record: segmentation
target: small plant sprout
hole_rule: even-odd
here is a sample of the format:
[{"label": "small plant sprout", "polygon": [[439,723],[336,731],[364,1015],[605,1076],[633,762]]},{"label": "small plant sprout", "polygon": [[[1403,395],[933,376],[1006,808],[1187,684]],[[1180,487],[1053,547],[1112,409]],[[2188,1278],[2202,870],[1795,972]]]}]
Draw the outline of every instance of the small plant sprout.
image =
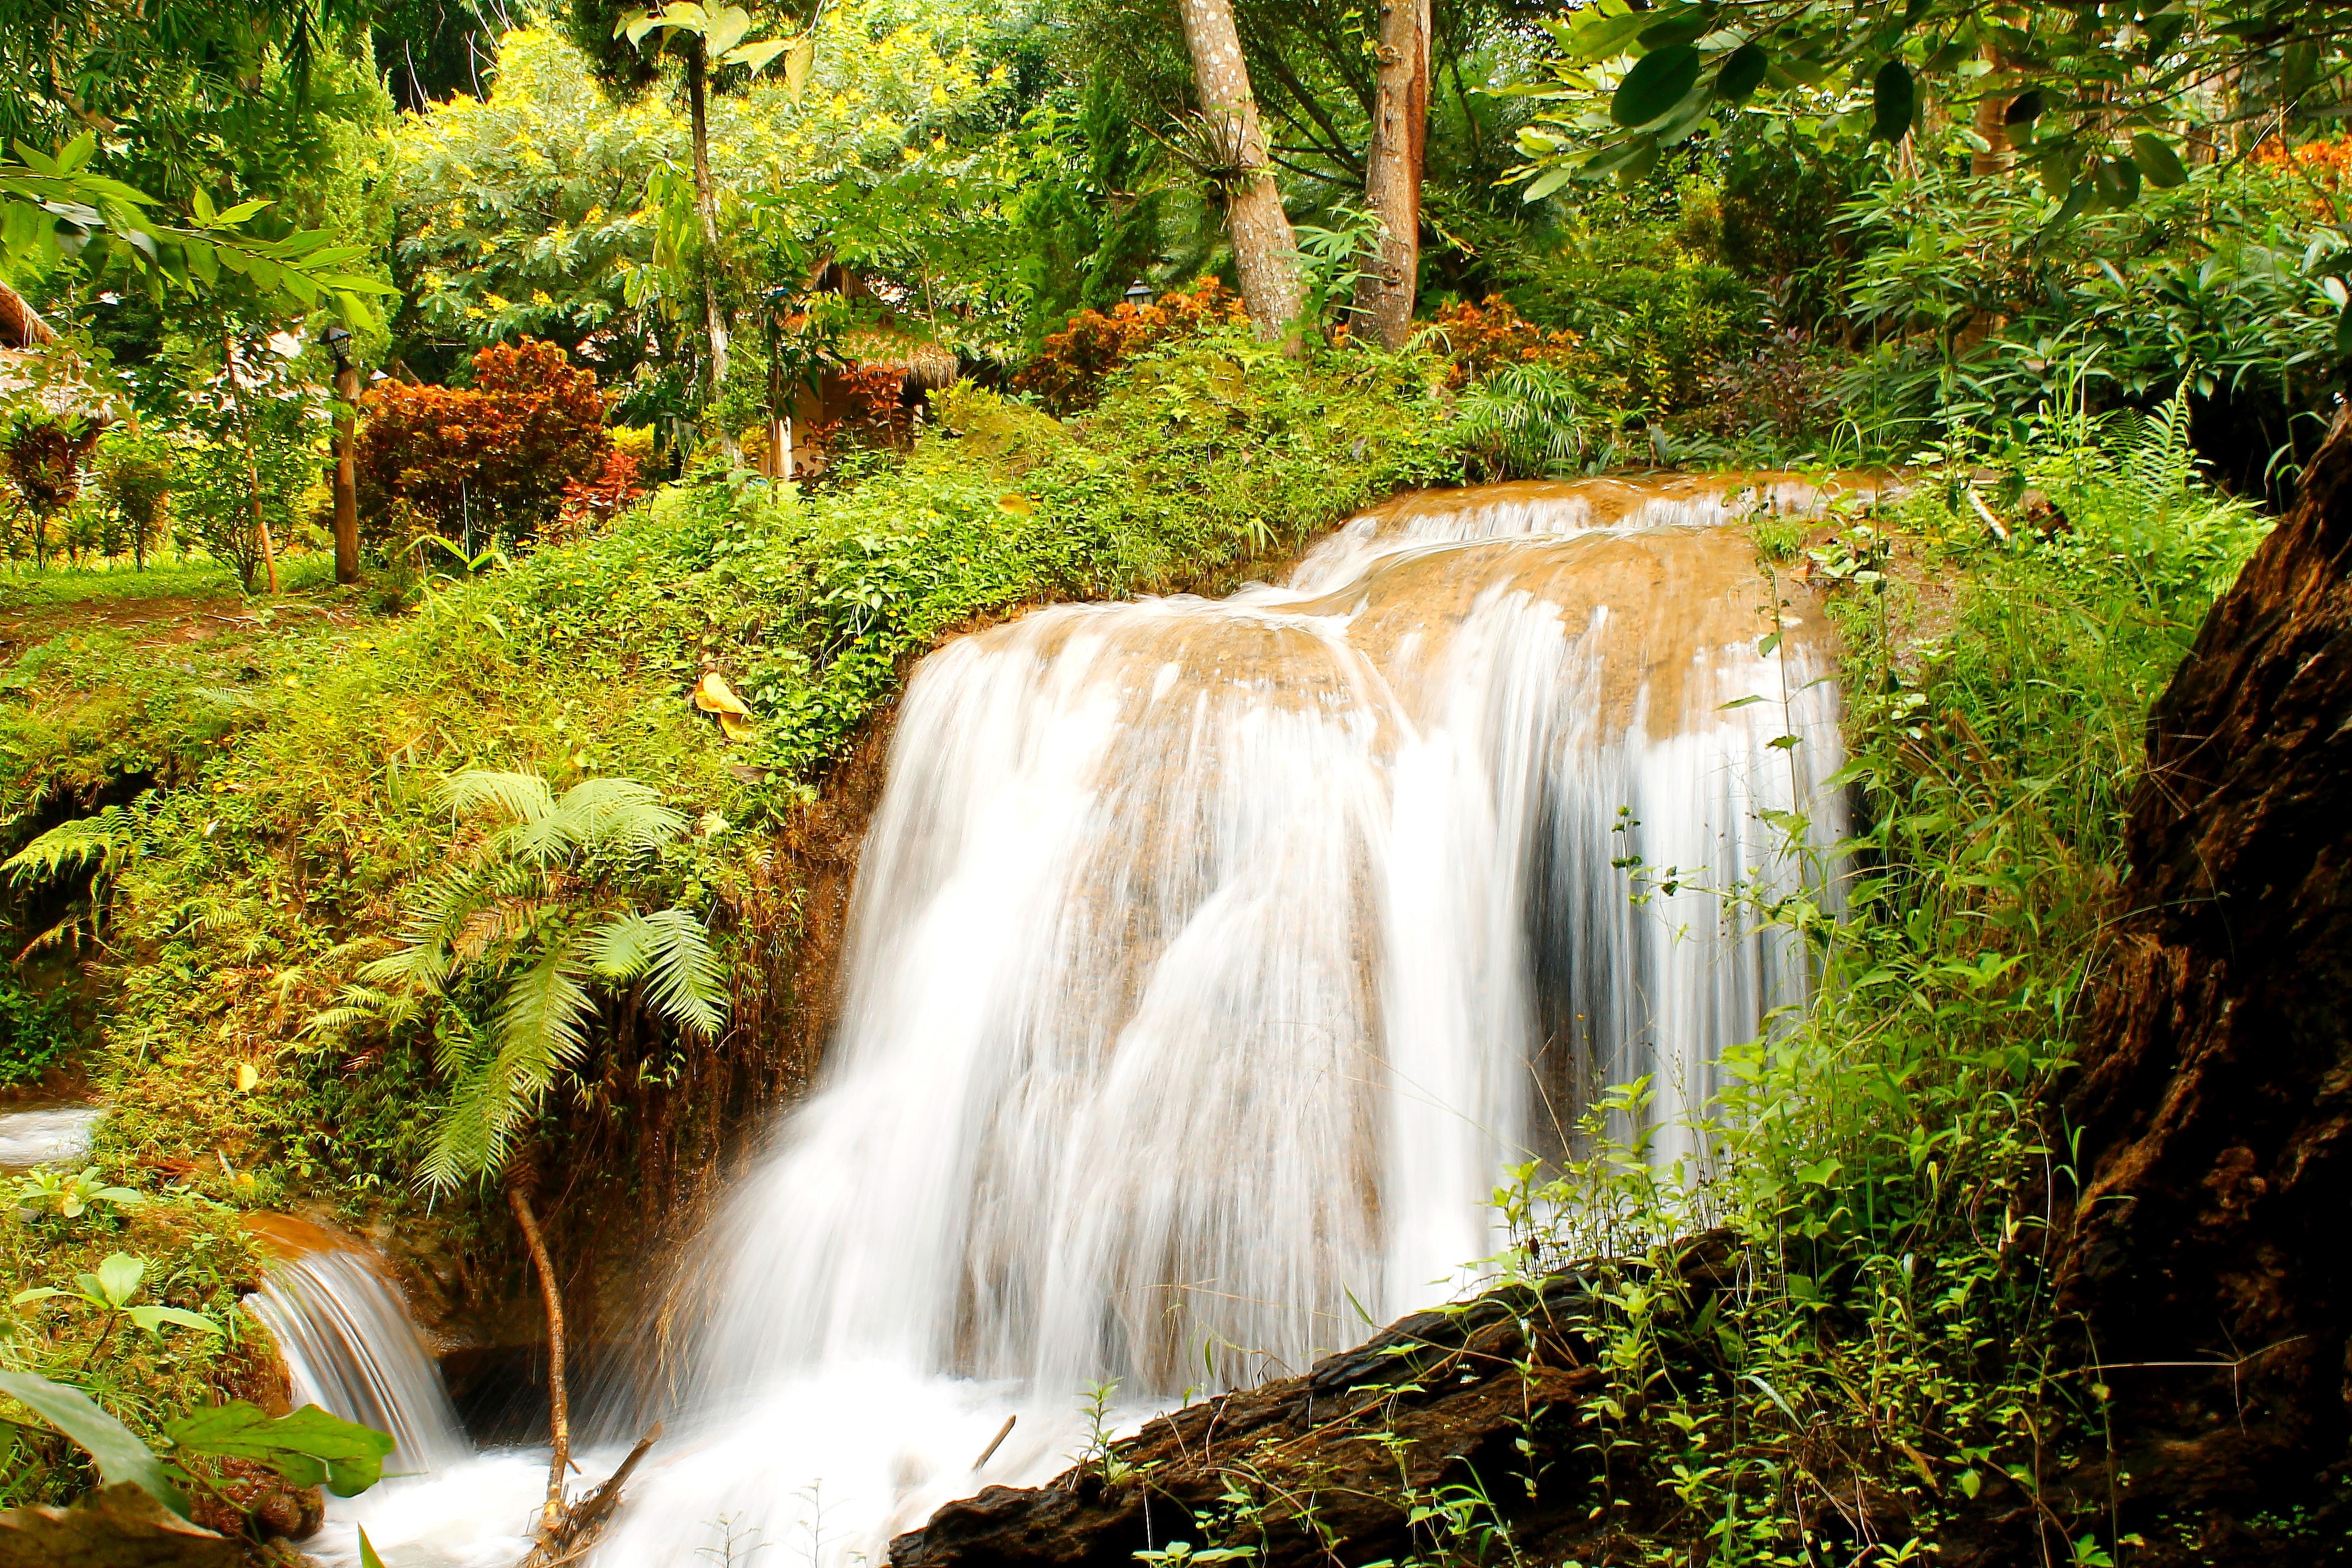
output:
[{"label": "small plant sprout", "polygon": [[52,1171],[37,1171],[18,1179],[15,1188],[17,1207],[37,1212],[53,1211],[63,1219],[78,1219],[101,1204],[116,1207],[132,1207],[145,1202],[144,1194],[131,1189],[108,1184],[95,1165],[72,1175]]},{"label": "small plant sprout", "polygon": [[72,1288],[41,1287],[16,1292],[11,1303],[21,1308],[59,1299],[79,1302],[105,1316],[98,1337],[81,1363],[86,1368],[106,1343],[118,1322],[126,1318],[135,1326],[159,1337],[165,1324],[220,1334],[223,1327],[204,1314],[154,1303],[136,1304],[148,1260],[118,1251],[108,1256],[94,1273],[78,1273]]}]

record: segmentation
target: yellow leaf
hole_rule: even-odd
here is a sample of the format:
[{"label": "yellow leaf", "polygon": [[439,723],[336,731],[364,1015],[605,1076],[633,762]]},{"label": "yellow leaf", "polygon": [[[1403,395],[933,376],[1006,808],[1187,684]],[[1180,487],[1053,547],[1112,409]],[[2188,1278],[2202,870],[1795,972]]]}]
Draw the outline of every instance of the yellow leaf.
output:
[{"label": "yellow leaf", "polygon": [[719,674],[715,671],[705,674],[698,687],[693,697],[694,705],[701,711],[747,717],[751,711]]},{"label": "yellow leaf", "polygon": [[250,1091],[257,1082],[259,1074],[255,1065],[249,1062],[240,1062],[237,1067],[236,1086],[239,1092]]},{"label": "yellow leaf", "polygon": [[747,720],[732,712],[721,711],[719,716],[720,728],[730,741],[742,742],[750,741],[755,735],[755,726]]},{"label": "yellow leaf", "polygon": [[996,504],[1000,510],[1009,514],[1024,517],[1031,515],[1034,509],[1034,503],[1029,498],[1016,493],[1004,495],[998,499]]},{"label": "yellow leaf", "polygon": [[789,41],[783,54],[783,75],[789,95],[795,103],[803,97],[813,69],[815,47],[813,31]]}]

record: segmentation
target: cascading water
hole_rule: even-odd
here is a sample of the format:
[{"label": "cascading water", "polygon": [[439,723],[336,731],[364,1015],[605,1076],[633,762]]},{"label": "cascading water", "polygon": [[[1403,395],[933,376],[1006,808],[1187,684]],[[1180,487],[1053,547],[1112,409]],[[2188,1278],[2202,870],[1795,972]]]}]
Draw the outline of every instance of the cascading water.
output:
[{"label": "cascading water", "polygon": [[263,1215],[248,1222],[271,1258],[260,1289],[246,1297],[245,1307],[275,1338],[292,1376],[294,1405],[316,1404],[331,1413],[391,1434],[397,1444],[386,1465],[387,1475],[418,1474],[445,1468],[472,1454],[446,1391],[398,1291],[383,1274],[379,1261],[346,1237],[284,1215]]},{"label": "cascading water", "polygon": [[[731,1537],[827,1562],[868,1559],[948,1498],[1055,1471],[1082,1437],[1070,1412],[1082,1388],[1115,1379],[1126,1414],[1287,1369],[1465,1285],[1499,1245],[1487,1204],[1502,1167],[1551,1151],[1599,1085],[1650,1076],[1662,1159],[1693,1152],[1679,1123],[1709,1098],[1716,1059],[1804,985],[1793,952],[1738,927],[1719,890],[1784,886],[1795,872],[1759,813],[1804,808],[1825,843],[1839,826],[1813,784],[1836,764],[1835,702],[1815,615],[1801,603],[1775,609],[1743,531],[1717,526],[1745,505],[1815,506],[1810,485],[1717,480],[1507,487],[1412,498],[1342,528],[1277,589],[1048,610],[954,644],[924,662],[908,690],[856,897],[841,1021],[821,1090],[792,1115],[698,1256],[678,1412],[597,1561],[613,1568],[688,1568]],[[1633,900],[1632,861],[1683,873]],[[1020,1422],[983,1469],[973,1461],[1009,1413]]]},{"label": "cascading water", "polygon": [[358,1563],[356,1526],[363,1523],[388,1563],[458,1568],[507,1568],[521,1555],[536,1516],[530,1501],[543,1484],[546,1460],[525,1451],[477,1458],[418,1330],[378,1257],[341,1233],[284,1215],[253,1215],[246,1221],[270,1258],[261,1288],[245,1299],[246,1309],[270,1331],[288,1364],[295,1406],[310,1404],[393,1435],[396,1445],[386,1463],[386,1479],[354,1500],[330,1499],[328,1523],[304,1548],[314,1558],[340,1565]]}]

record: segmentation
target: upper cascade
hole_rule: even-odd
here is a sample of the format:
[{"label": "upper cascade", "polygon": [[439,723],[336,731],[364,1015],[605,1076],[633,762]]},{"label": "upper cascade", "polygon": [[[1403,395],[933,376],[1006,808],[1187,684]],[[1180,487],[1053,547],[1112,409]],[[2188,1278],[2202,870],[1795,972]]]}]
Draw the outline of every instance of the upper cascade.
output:
[{"label": "upper cascade", "polygon": [[[1489,1205],[1505,1167],[1559,1152],[1601,1088],[1647,1078],[1656,1159],[1702,1157],[1688,1125],[1711,1101],[1719,1058],[1807,987],[1801,957],[1783,936],[1752,930],[1725,890],[1773,894],[1803,874],[1773,813],[1801,812],[1817,850],[1842,837],[1839,801],[1816,787],[1841,761],[1831,651],[1817,607],[1760,573],[1739,518],[1757,506],[1805,512],[1872,482],[1772,476],[1506,486],[1411,496],[1342,527],[1288,575],[1216,602],[1187,596],[1054,608],[958,641],[923,661],[906,693],[855,897],[839,1024],[819,1090],[788,1117],[696,1258],[673,1432],[597,1559],[635,1568],[698,1563],[714,1519],[780,1543],[805,1530],[825,1561],[867,1556],[948,1498],[1058,1469],[1082,1437],[1070,1414],[1082,1389],[1111,1382],[1127,1418],[1196,1392],[1287,1372],[1464,1287],[1506,1243]],[[1016,1432],[974,1467],[1009,1413]]]}]

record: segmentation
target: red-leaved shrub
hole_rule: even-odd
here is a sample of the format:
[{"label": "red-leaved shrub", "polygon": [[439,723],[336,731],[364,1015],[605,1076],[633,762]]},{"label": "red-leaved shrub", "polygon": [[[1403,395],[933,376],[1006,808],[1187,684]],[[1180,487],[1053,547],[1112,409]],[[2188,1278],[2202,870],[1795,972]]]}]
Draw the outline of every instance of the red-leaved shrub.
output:
[{"label": "red-leaved shrub", "polygon": [[513,541],[530,538],[558,520],[573,483],[597,484],[604,472],[612,438],[603,424],[607,405],[592,371],[572,367],[564,350],[550,342],[528,341],[487,348],[474,355],[474,385],[464,388],[384,383],[362,400],[367,417],[357,444],[357,476],[363,526],[374,538],[394,540],[422,530],[456,537],[469,525],[476,535]]},{"label": "red-leaved shrub", "polygon": [[1104,381],[1126,361],[1172,338],[1192,335],[1213,324],[1246,321],[1242,302],[1213,277],[1201,279],[1191,292],[1172,291],[1149,306],[1122,303],[1108,314],[1090,310],[1073,317],[1065,331],[1047,336],[1037,357],[1014,378],[1015,390],[1036,392],[1050,411],[1063,415],[1088,406],[1099,397]]}]

